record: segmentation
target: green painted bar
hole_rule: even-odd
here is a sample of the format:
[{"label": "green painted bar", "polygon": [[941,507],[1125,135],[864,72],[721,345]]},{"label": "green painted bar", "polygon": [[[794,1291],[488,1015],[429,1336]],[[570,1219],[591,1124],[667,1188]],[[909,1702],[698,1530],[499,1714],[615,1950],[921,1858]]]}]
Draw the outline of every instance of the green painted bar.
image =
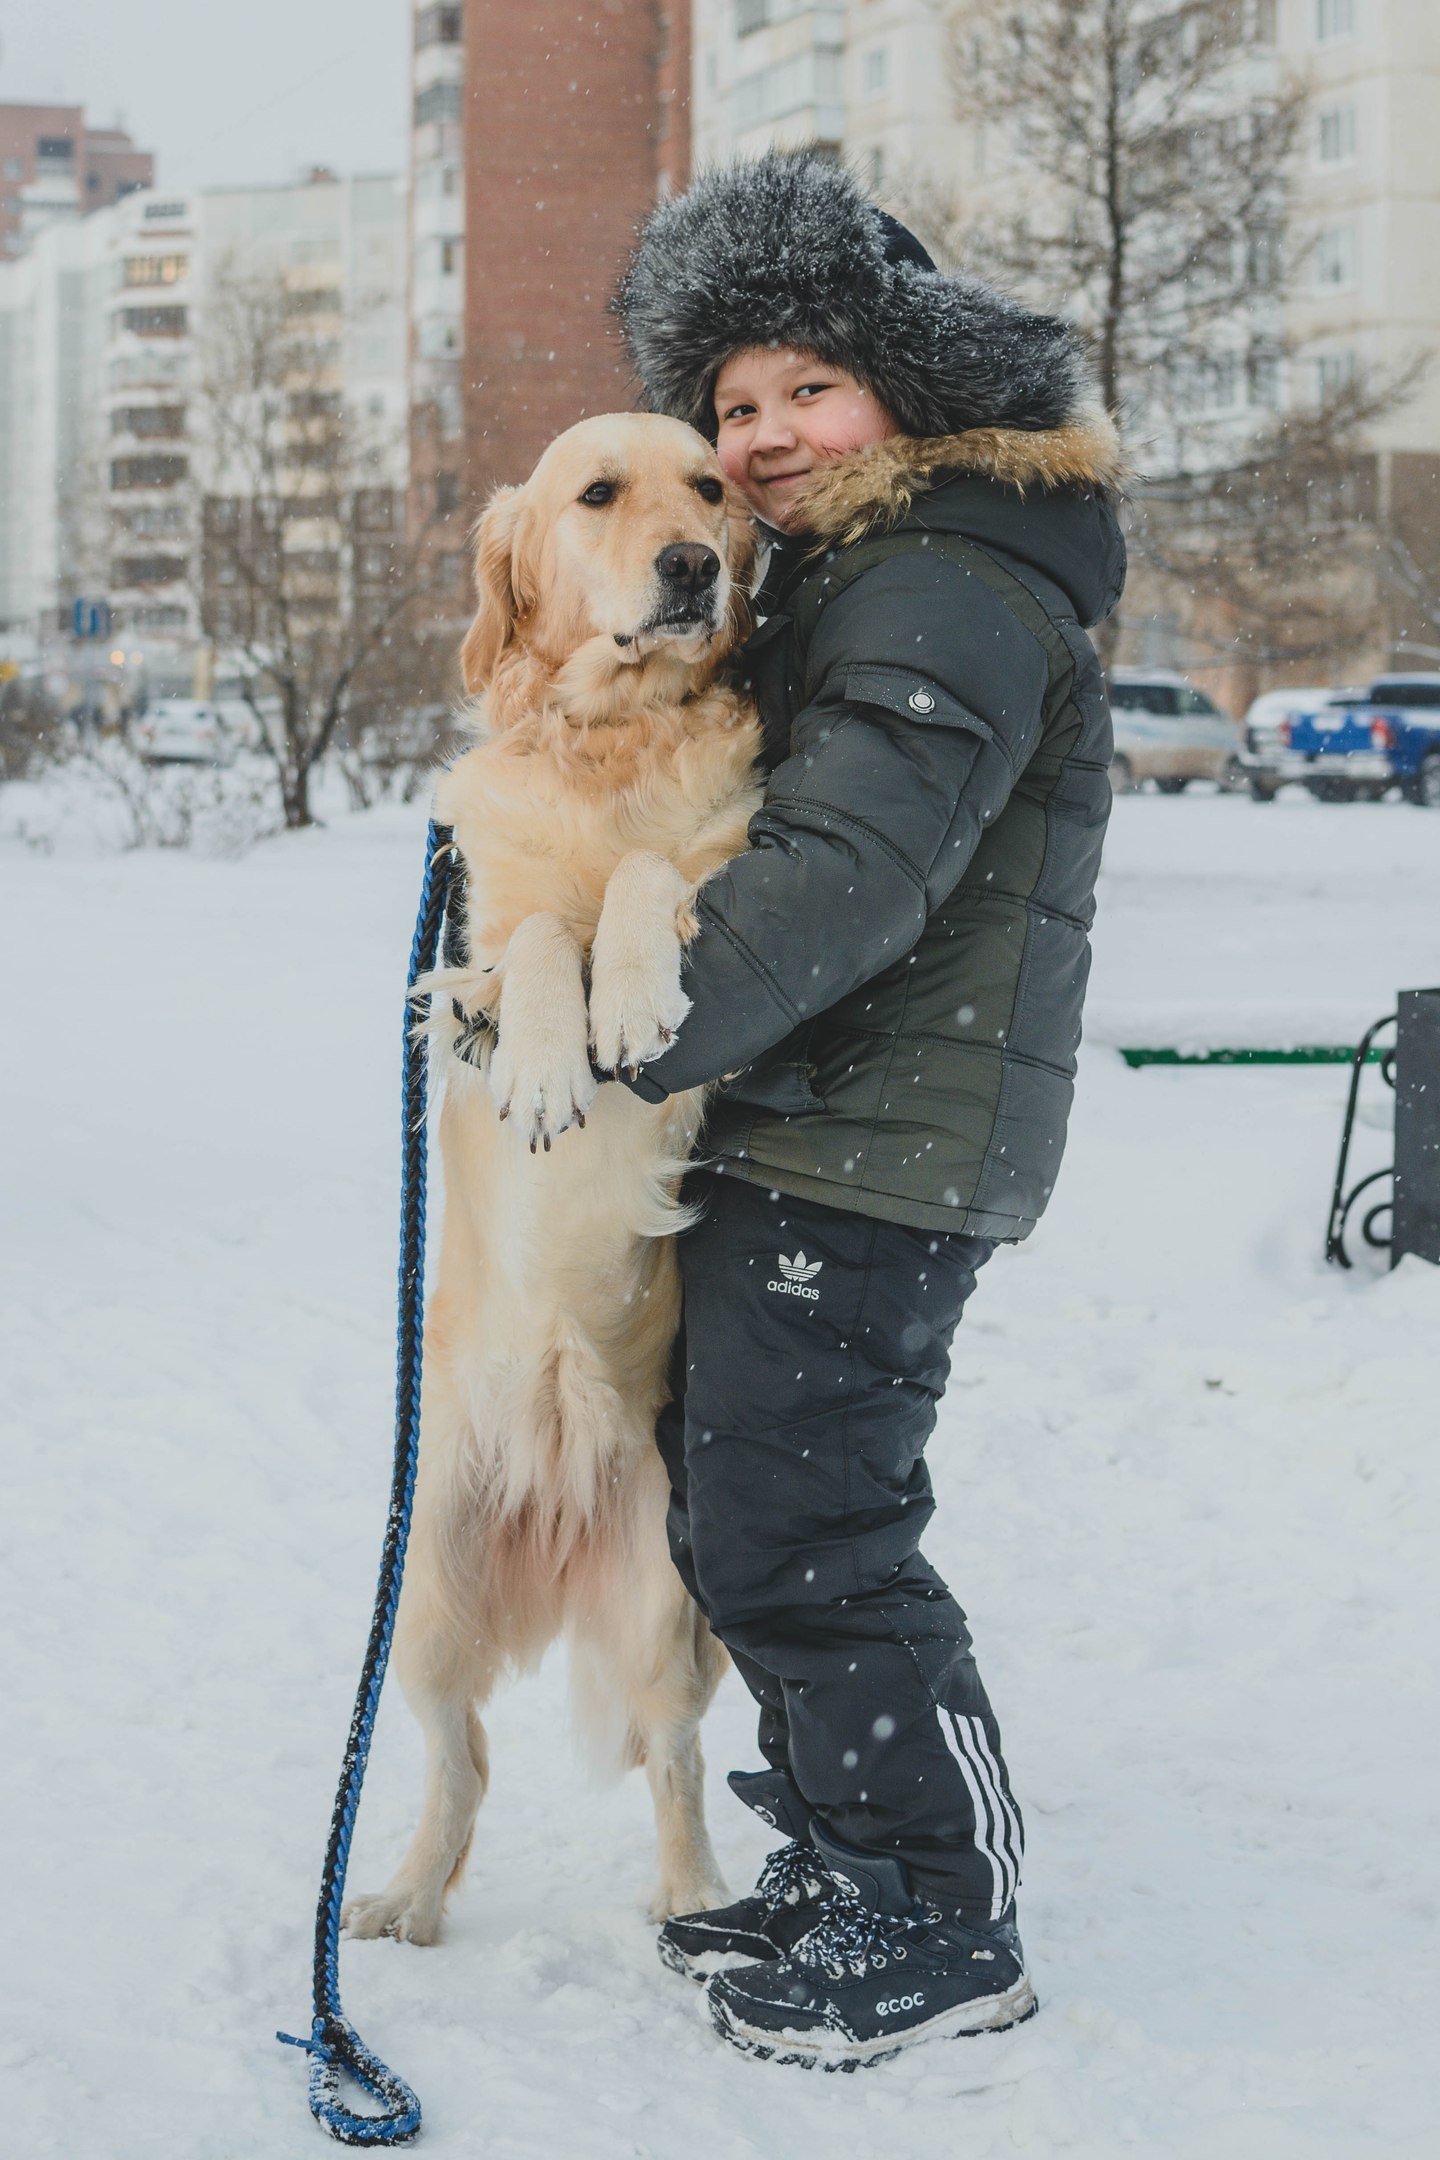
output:
[{"label": "green painted bar", "polygon": [[[1163,1047],[1122,1047],[1121,1054],[1127,1065],[1133,1069],[1152,1065],[1178,1066],[1235,1065],[1315,1065],[1350,1064],[1355,1056],[1355,1045],[1308,1045],[1290,1049],[1226,1047],[1190,1053]],[[1385,1053],[1372,1047],[1367,1056],[1366,1063],[1379,1063]]]}]

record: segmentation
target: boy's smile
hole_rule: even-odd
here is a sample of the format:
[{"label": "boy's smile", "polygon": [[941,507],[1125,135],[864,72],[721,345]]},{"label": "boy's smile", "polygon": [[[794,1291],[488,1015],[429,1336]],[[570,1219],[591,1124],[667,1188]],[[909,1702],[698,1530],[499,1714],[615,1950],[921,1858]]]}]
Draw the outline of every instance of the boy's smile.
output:
[{"label": "boy's smile", "polygon": [[722,467],[763,521],[785,532],[798,523],[795,495],[801,483],[815,468],[899,432],[875,394],[848,372],[791,349],[750,348],[731,356],[720,371],[713,390],[718,424],[717,450]]}]

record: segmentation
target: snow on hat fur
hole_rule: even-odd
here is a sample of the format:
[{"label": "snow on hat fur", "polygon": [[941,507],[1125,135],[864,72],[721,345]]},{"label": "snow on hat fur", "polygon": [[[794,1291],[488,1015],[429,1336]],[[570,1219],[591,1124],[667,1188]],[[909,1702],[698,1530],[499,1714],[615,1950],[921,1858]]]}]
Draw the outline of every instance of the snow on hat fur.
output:
[{"label": "snow on hat fur", "polygon": [[1088,365],[1073,327],[1059,318],[1031,312],[971,276],[938,272],[909,233],[868,201],[848,171],[811,151],[771,151],[757,160],[712,169],[652,213],[612,303],[651,405],[715,437],[712,389],[720,367],[735,351],[754,346],[793,347],[850,372],[872,390],[905,434],[934,437],[983,426],[1041,430],[1063,425],[1095,398]]}]

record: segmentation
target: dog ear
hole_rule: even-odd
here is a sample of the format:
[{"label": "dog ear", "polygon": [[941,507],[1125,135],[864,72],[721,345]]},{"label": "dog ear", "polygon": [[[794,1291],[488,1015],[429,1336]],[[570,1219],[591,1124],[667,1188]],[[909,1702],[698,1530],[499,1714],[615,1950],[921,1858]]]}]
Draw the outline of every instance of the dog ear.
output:
[{"label": "dog ear", "polygon": [[524,500],[523,490],[514,486],[496,489],[474,531],[474,558],[477,610],[461,649],[461,673],[467,693],[475,695],[487,687],[499,661],[513,639],[522,602],[516,588],[515,569],[516,535]]},{"label": "dog ear", "polygon": [[728,628],[733,645],[742,642],[753,625],[752,597],[760,545],[759,530],[755,519],[738,495],[731,490],[727,513],[727,553],[731,584],[731,595],[728,613]]}]

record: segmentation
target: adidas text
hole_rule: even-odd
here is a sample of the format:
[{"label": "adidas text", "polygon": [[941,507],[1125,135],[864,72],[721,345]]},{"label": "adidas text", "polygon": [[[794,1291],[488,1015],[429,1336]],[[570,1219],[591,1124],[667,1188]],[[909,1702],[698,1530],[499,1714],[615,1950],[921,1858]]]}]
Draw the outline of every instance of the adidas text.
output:
[{"label": "adidas text", "polygon": [[819,1291],[810,1286],[811,1280],[823,1267],[822,1261],[808,1262],[804,1251],[798,1251],[793,1259],[783,1254],[778,1255],[779,1278],[772,1278],[767,1281],[767,1290],[781,1294],[797,1295],[818,1302]]}]

